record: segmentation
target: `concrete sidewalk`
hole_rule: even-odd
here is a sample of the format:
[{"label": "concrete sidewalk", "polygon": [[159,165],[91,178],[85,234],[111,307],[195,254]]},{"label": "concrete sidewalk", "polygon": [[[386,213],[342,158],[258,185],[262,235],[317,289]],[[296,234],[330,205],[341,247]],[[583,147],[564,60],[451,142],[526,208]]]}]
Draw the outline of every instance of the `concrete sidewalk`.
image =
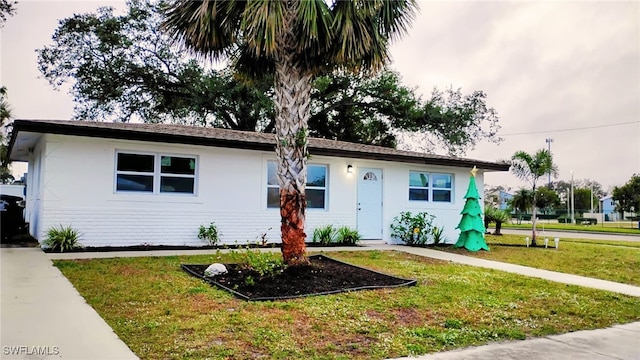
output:
[{"label": "concrete sidewalk", "polygon": [[[125,257],[212,254],[217,250],[165,251],[46,254],[37,248],[1,248],[0,258],[2,272],[0,312],[2,359],[137,359],[136,355],[118,338],[112,330],[84,300],[65,277],[52,264],[51,259]],[[523,341],[501,343],[423,356],[419,359],[578,359],[611,359],[640,360],[640,321],[607,329],[584,331]],[[385,244],[378,241],[364,242],[364,247],[309,248],[313,251],[394,250],[459,263],[511,272],[569,284],[591,287],[640,297],[640,288],[633,286],[476,258],[429,249]],[[267,251],[281,251],[277,248]]]},{"label": "concrete sidewalk", "polygon": [[0,253],[1,270],[0,325],[0,343],[2,347],[1,359],[134,359],[138,358],[118,337],[102,318],[85,301],[71,284],[52,263],[45,253],[39,248],[1,248]]},{"label": "concrete sidewalk", "polygon": [[481,360],[521,360],[525,359],[564,360],[636,360],[640,359],[640,322],[614,326],[606,329],[588,330],[521,341],[514,341],[498,343],[408,358],[401,358],[405,360],[413,359],[426,360],[464,360],[468,359]]}]

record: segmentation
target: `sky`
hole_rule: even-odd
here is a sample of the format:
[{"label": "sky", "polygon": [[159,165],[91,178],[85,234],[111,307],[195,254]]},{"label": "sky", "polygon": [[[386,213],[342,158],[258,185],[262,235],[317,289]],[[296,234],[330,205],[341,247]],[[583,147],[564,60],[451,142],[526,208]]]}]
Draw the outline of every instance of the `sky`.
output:
[{"label": "sky", "polygon": [[[550,148],[559,172],[556,180],[589,179],[599,182],[605,190],[623,185],[636,173],[640,175],[640,1],[527,1],[517,2],[495,1],[419,1],[420,11],[407,34],[392,45],[390,68],[399,72],[403,82],[427,99],[433,89],[459,88],[466,94],[480,89],[487,94],[487,105],[496,109],[499,119],[501,144],[484,141],[464,157],[490,161],[509,159],[516,151],[533,152]],[[100,6],[107,5],[124,8],[123,1],[27,1],[18,1],[16,15],[8,19],[0,33],[0,85],[6,86],[14,118],[33,119],[69,119],[73,114],[73,100],[66,90],[56,91],[39,75],[35,50],[52,43],[51,38],[59,20],[80,13],[92,12]],[[485,175],[485,184],[506,186],[515,189],[528,185],[508,172],[490,172]]]}]

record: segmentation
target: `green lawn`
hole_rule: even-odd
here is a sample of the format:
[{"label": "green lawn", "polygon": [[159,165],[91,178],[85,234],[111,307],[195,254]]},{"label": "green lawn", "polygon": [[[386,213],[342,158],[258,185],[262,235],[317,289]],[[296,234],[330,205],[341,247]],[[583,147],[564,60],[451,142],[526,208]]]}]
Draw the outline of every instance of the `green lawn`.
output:
[{"label": "green lawn", "polygon": [[[545,220],[539,220],[537,223],[537,229],[542,230],[543,228],[546,230],[564,230],[589,232],[608,233],[631,234],[640,235],[640,229],[638,229],[638,222],[614,222],[616,223],[605,222],[604,224],[588,225],[567,224],[557,223],[556,221],[548,222]],[[527,229],[532,229],[532,222],[524,221],[520,224],[513,223],[509,224],[503,224],[502,228]]]},{"label": "green lawn", "polygon": [[[532,248],[525,247],[524,235],[505,235],[499,236],[487,235],[486,239],[491,251],[470,252],[464,249],[447,248],[446,251],[492,260],[500,261],[549,270],[585,276],[640,286],[640,242],[578,239],[561,239],[557,251],[554,247],[553,239],[549,239],[550,248],[546,249],[544,247]],[[538,237],[538,245],[544,245],[544,238]]]},{"label": "green lawn", "polygon": [[416,287],[365,291],[284,301],[252,303],[241,301],[186,274],[178,267],[182,263],[230,262],[230,255],[182,256],[77,260],[58,260],[54,263],[131,349],[142,359],[217,359],[232,358],[379,359],[429,353],[497,341],[533,337],[608,326],[640,320],[640,299],[608,292],[555,283],[502,272],[449,263],[398,252],[361,251],[330,253],[331,257],[398,276],[419,279]]}]

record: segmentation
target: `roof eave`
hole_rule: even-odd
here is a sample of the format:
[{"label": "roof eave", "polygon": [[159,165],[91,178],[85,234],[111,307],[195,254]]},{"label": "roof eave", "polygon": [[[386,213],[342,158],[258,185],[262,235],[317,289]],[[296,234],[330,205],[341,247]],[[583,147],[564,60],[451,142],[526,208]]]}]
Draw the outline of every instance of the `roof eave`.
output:
[{"label": "roof eave", "polygon": [[[14,129],[8,151],[10,155],[16,138],[20,132],[35,132],[39,133],[78,136],[158,142],[165,143],[184,144],[264,151],[274,151],[276,143],[256,141],[231,139],[224,139],[202,136],[143,131],[132,129],[117,129],[105,127],[82,126],[82,122],[72,125],[65,123],[48,122],[33,120],[15,120]],[[464,159],[440,157],[432,157],[427,155],[417,154],[413,156],[409,154],[396,154],[380,153],[315,146],[311,143],[308,150],[312,155],[323,156],[348,157],[360,159],[375,160],[445,166],[471,167],[475,166],[486,171],[509,171],[509,164],[480,161],[471,159]]]}]

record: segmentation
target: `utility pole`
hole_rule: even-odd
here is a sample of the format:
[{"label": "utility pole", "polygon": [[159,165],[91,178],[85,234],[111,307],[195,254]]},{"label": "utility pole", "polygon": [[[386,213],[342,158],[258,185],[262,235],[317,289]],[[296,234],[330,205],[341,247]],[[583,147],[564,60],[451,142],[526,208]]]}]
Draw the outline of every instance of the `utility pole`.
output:
[{"label": "utility pole", "polygon": [[573,175],[573,171],[571,171],[571,189],[570,187],[571,193],[571,224],[574,224],[575,222],[575,208],[574,189],[574,185],[573,183],[574,179]]},{"label": "utility pole", "polygon": [[567,190],[566,202],[567,206],[567,218],[565,219],[565,223],[566,225],[571,217],[570,206],[571,197],[570,190]]},{"label": "utility pole", "polygon": [[[555,140],[552,138],[546,138],[545,140],[548,145],[548,151],[551,156],[551,143]],[[551,188],[551,170],[550,168],[548,175],[548,188]]]}]

